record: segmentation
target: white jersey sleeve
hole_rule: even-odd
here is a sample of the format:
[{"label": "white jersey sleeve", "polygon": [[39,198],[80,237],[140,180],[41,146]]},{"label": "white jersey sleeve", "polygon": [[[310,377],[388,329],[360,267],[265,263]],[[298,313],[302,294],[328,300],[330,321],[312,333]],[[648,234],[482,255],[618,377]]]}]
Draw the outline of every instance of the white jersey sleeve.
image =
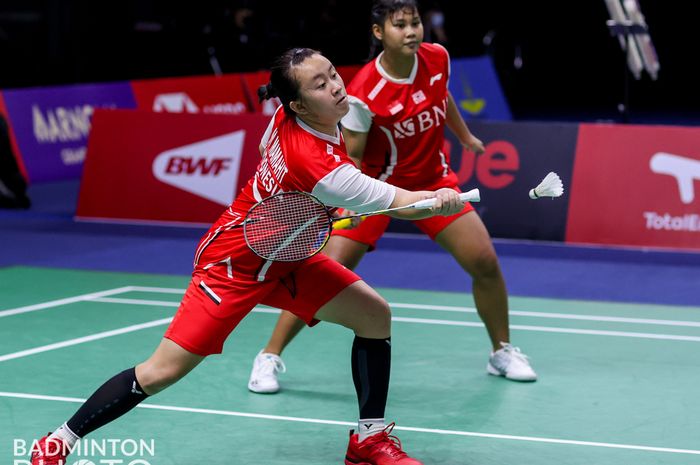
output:
[{"label": "white jersey sleeve", "polygon": [[348,96],[349,106],[349,112],[342,118],[341,122],[342,126],[352,131],[363,133],[369,132],[372,122],[373,115],[366,103],[355,97],[350,95]]},{"label": "white jersey sleeve", "polygon": [[389,208],[395,198],[396,188],[392,185],[379,181],[364,174],[357,168],[349,164],[343,164],[318,181],[311,193],[328,206],[347,208],[360,213]]}]

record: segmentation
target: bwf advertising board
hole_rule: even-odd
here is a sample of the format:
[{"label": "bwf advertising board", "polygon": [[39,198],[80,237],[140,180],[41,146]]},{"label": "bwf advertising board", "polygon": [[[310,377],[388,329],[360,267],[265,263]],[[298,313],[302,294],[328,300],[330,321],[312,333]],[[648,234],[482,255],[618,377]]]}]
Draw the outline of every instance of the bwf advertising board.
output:
[{"label": "bwf advertising board", "polygon": [[[486,151],[479,156],[461,146],[451,131],[446,130],[446,149],[450,154],[452,168],[457,174],[462,191],[474,188],[480,188],[482,201],[473,205],[492,235],[498,237],[563,241],[565,232],[568,200],[568,189],[572,174],[578,124],[485,122],[472,121],[468,124],[472,132],[484,142]],[[537,185],[550,170],[556,172],[561,178],[565,187],[564,195],[560,198],[531,200],[528,195],[529,190]]]},{"label": "bwf advertising board", "polygon": [[700,249],[700,129],[657,126],[629,126],[581,124],[571,193],[569,217],[566,236],[567,242]]},{"label": "bwf advertising board", "polygon": [[97,84],[10,90],[3,91],[6,107],[29,180],[35,182],[75,179],[80,178],[85,158],[87,138],[91,128],[91,118],[96,108],[134,108],[135,104],[129,83],[119,83]]},{"label": "bwf advertising board", "polygon": [[270,118],[260,115],[244,115],[238,116],[191,114],[175,114],[117,110],[95,112],[88,150],[88,156],[81,184],[77,213],[79,219],[115,220],[134,222],[194,223],[208,225],[217,219],[255,170],[260,159],[258,145]]}]

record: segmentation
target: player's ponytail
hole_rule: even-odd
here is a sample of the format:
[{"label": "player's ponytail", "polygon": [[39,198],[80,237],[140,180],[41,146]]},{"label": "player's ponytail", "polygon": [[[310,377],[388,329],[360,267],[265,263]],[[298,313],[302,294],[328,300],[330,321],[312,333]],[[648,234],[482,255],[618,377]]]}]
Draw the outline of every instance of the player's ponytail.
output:
[{"label": "player's ponytail", "polygon": [[307,58],[315,54],[321,54],[318,51],[307,48],[296,48],[287,51],[275,60],[271,68],[271,73],[270,82],[258,89],[258,96],[260,102],[274,97],[278,97],[282,103],[285,111],[288,115],[295,115],[294,111],[289,107],[291,102],[299,99],[299,84],[292,71],[292,68],[300,64]]},{"label": "player's ponytail", "polygon": [[[397,11],[408,10],[418,14],[418,8],[416,0],[375,0],[372,6],[371,13],[371,25],[377,25],[383,28],[386,20]],[[377,39],[370,30],[370,53],[367,61],[370,61],[378,56],[383,48],[381,41]]]},{"label": "player's ponytail", "polygon": [[265,100],[277,97],[275,90],[271,83],[268,82],[267,84],[259,87],[257,91],[260,103]]}]

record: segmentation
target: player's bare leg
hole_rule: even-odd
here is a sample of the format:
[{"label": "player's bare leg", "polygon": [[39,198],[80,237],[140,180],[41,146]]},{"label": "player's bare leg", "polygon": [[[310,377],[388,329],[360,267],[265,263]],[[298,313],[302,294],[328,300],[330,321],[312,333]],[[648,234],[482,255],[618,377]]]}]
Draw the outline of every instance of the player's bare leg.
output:
[{"label": "player's bare leg", "polygon": [[136,378],[146,394],[153,395],[175,383],[187,374],[199,364],[205,357],[189,352],[171,340],[164,337],[161,342],[152,355],[144,362],[135,367]]},{"label": "player's bare leg", "polygon": [[458,218],[437,235],[436,242],[451,254],[463,268],[471,275],[473,283],[472,288],[476,307],[480,317],[485,325],[494,350],[500,349],[500,342],[510,342],[507,290],[494,248],[486,228],[478,215],[474,211]]},{"label": "player's bare leg", "polygon": [[65,458],[80,438],[126,414],[149,396],[157,393],[181,379],[201,362],[205,357],[191,353],[165,337],[149,359],[112,377],[96,390],[67,422],[62,425],[53,433],[41,439],[32,453],[31,460],[32,465],[58,465],[67,463]]},{"label": "player's bare leg", "polygon": [[345,463],[399,463],[407,465],[422,465],[420,461],[410,458],[403,450],[400,442],[392,439],[393,423],[386,425],[384,415],[389,385],[391,353],[391,313],[387,302],[373,289],[363,281],[357,281],[344,289],[318,311],[314,317],[320,320],[337,323],[354,331],[355,335],[352,348],[351,367],[359,405],[358,433],[351,432]]},{"label": "player's bare leg", "polygon": [[[282,311],[268,342],[263,350],[255,357],[248,384],[249,390],[257,393],[268,394],[277,393],[280,389],[278,374],[286,371],[286,367],[280,356],[286,347],[306,325],[303,321],[290,312]],[[358,242],[344,237],[332,236],[322,252],[326,255],[350,269],[354,269],[358,264],[368,249],[367,245]]]},{"label": "player's bare leg", "polygon": [[487,330],[493,349],[487,369],[490,374],[497,375],[520,381],[535,381],[537,376],[530,366],[526,356],[520,353],[519,349],[510,345],[508,299],[506,287],[495,250],[485,226],[476,212],[471,212],[458,218],[437,235],[436,242],[449,252],[472,277],[472,289],[477,311]]},{"label": "player's bare leg", "polygon": [[282,311],[269,340],[262,353],[273,354],[279,356],[286,347],[303,328],[306,324],[300,319],[291,313],[286,311]]}]

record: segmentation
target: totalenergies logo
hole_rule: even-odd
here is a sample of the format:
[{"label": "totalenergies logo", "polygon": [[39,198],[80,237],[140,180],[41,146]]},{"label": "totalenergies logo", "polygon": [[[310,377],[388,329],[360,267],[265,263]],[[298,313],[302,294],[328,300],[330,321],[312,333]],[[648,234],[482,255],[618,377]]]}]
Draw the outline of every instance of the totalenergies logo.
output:
[{"label": "totalenergies logo", "polygon": [[700,180],[700,160],[663,152],[658,152],[651,157],[650,162],[650,167],[651,171],[658,174],[673,176],[677,182],[681,202],[685,204],[689,204],[693,202],[695,198],[694,181]]},{"label": "totalenergies logo", "polygon": [[[680,201],[685,205],[693,204],[695,197],[695,181],[700,180],[700,160],[675,154],[663,152],[657,152],[650,159],[649,164],[650,170],[654,173],[673,177],[676,181]],[[693,212],[689,213],[673,214],[668,212],[646,211],[643,214],[646,229],[671,231],[700,232],[700,214]]]}]

